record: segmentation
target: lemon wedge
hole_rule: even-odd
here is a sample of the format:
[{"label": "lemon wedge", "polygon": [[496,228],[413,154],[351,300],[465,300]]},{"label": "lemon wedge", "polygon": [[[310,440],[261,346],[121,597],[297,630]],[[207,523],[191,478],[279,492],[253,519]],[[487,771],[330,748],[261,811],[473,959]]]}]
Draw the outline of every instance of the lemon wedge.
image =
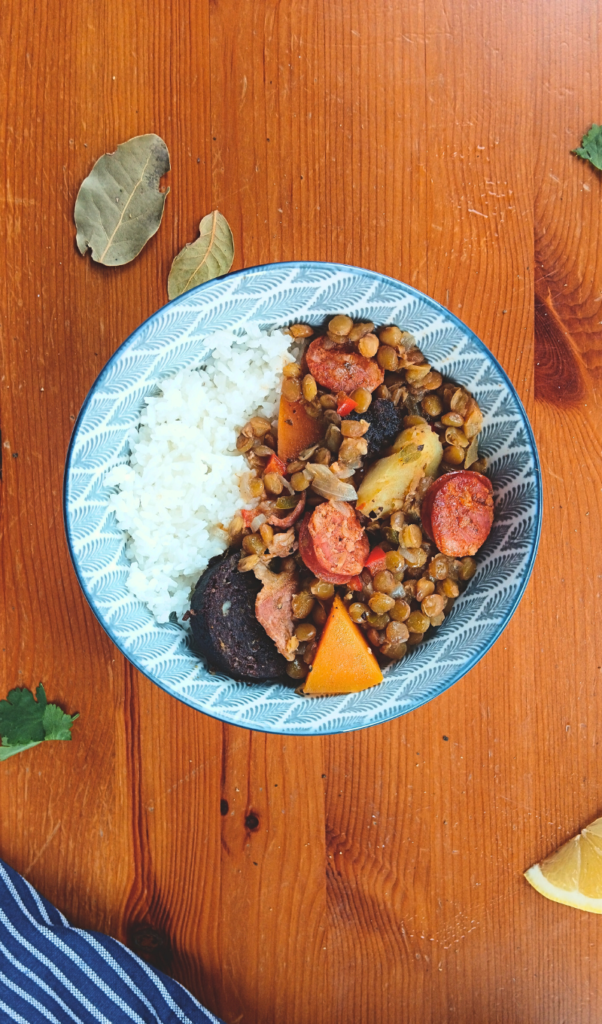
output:
[{"label": "lemon wedge", "polygon": [[525,873],[525,877],[536,890],[548,899],[579,909],[598,914],[602,914],[602,817],[595,820],[574,837],[542,861],[529,868]]}]

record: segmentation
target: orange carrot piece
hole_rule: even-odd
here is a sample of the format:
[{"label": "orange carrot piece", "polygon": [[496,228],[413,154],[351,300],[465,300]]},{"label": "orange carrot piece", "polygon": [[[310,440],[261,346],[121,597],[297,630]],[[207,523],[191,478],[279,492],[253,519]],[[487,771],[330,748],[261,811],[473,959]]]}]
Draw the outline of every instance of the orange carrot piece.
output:
[{"label": "orange carrot piece", "polygon": [[284,461],[295,459],[299,452],[320,440],[324,433],[324,425],[308,416],[302,402],[290,402],[281,395],[278,424],[278,457]]},{"label": "orange carrot piece", "polygon": [[358,692],[382,682],[383,676],[377,661],[368,645],[360,628],[352,621],[342,600],[337,593],[322,633],[312,668],[305,681],[303,694],[329,694]]}]

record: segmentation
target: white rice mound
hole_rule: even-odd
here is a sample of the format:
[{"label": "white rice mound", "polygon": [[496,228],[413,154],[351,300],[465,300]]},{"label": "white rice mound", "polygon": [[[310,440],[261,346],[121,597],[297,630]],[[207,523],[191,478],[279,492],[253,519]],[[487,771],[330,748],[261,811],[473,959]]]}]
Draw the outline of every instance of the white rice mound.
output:
[{"label": "white rice mound", "polygon": [[254,507],[258,500],[243,500],[240,487],[249,475],[244,457],[236,453],[236,436],[252,415],[259,414],[273,421],[277,415],[282,369],[291,359],[292,338],[279,330],[269,332],[250,326],[241,338],[228,331],[218,332],[205,339],[212,354],[197,368],[184,370],[161,383],[162,395],[147,398],[139,423],[130,436],[131,455],[128,464],[119,465],[108,474],[105,483],[118,487],[108,502],[126,536],[126,554],[132,563],[128,580],[129,591],[147,605],[159,623],[167,621],[174,612],[179,620],[189,607],[191,590],[211,558],[228,547],[226,529],[237,509]]}]

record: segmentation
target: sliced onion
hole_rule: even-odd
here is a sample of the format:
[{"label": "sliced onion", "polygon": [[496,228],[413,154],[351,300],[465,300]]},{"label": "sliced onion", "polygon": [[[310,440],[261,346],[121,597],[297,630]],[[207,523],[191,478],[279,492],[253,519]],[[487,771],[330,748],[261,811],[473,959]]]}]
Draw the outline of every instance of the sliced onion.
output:
[{"label": "sliced onion", "polygon": [[352,501],[357,499],[357,494],[352,485],[340,479],[331,472],[329,467],[319,464],[308,464],[305,471],[311,475],[312,479],[312,486],[315,492],[327,499],[345,501]]},{"label": "sliced onion", "polygon": [[266,516],[262,513],[260,513],[252,520],[251,525],[251,529],[253,533],[257,532],[259,530],[260,526],[267,522]]}]

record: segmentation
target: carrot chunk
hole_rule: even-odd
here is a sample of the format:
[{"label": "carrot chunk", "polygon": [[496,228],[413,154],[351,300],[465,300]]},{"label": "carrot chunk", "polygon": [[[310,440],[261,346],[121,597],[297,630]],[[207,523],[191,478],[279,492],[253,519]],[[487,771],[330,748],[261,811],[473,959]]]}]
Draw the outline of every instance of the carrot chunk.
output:
[{"label": "carrot chunk", "polygon": [[323,630],[312,668],[305,681],[303,694],[326,694],[358,692],[382,682],[383,678],[379,665],[367,644],[363,634],[357,625],[352,621],[340,596],[336,595],[329,615]]},{"label": "carrot chunk", "polygon": [[324,433],[324,424],[308,416],[302,402],[289,402],[285,397],[281,395],[278,424],[278,457],[284,461],[296,458],[300,451],[320,440]]}]

